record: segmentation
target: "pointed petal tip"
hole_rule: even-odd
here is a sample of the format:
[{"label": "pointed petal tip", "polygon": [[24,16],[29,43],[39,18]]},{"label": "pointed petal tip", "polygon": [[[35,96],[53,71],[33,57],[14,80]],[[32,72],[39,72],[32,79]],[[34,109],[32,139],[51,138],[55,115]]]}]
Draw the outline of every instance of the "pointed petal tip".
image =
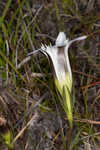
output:
[{"label": "pointed petal tip", "polygon": [[84,34],[83,39],[85,39],[89,36],[85,35]]},{"label": "pointed petal tip", "polygon": [[83,40],[87,38],[89,36],[85,35],[80,37],[79,36],[79,40]]},{"label": "pointed petal tip", "polygon": [[59,32],[58,37],[57,35],[56,43],[55,43],[57,47],[61,47],[66,45],[66,40],[67,42],[66,36],[64,32]]},{"label": "pointed petal tip", "polygon": [[41,43],[41,51],[45,51],[46,48],[44,44]]}]

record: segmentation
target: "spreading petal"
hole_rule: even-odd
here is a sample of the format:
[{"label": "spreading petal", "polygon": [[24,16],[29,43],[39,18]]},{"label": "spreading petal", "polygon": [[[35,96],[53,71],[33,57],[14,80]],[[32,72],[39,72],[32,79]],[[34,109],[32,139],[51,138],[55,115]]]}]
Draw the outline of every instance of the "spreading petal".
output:
[{"label": "spreading petal", "polygon": [[87,38],[87,36],[82,36],[77,38],[76,38],[73,40],[69,41],[68,45],[69,44],[68,46],[70,46],[73,42],[83,40]]}]

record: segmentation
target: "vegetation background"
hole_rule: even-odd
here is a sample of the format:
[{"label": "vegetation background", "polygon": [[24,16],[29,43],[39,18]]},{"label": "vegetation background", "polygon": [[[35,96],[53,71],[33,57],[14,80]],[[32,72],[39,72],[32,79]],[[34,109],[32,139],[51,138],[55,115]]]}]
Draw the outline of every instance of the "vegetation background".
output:
[{"label": "vegetation background", "polygon": [[[53,74],[49,63],[46,57],[40,53],[35,52],[41,47],[41,43],[49,45],[51,42],[53,46],[56,38],[60,30],[66,33],[67,38],[72,39],[84,35],[88,35],[88,38],[84,41],[75,43],[70,47],[69,51],[74,83],[73,94],[75,98],[75,101],[73,105],[74,123],[73,133],[72,135],[70,149],[77,150],[100,150],[100,75],[100,4],[100,0],[27,0],[1,0],[0,3],[0,150],[6,150],[10,149],[19,150],[66,150],[66,148],[68,137],[68,132],[69,128],[66,116],[63,110],[56,90],[55,89],[53,78]],[[29,56],[29,55],[33,50],[34,54]]]}]

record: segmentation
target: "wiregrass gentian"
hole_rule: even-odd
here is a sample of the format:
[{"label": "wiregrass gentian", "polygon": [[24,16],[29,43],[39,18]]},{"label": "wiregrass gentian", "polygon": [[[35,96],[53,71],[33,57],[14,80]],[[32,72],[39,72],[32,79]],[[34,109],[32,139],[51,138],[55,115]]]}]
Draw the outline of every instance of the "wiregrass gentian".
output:
[{"label": "wiregrass gentian", "polygon": [[68,54],[68,49],[71,44],[76,41],[83,40],[87,38],[87,36],[84,36],[76,38],[73,40],[66,39],[65,33],[64,32],[60,32],[56,40],[56,42],[54,46],[50,45],[51,46],[43,45],[41,47],[41,52],[45,54],[48,58],[48,55],[51,61],[52,61],[53,67],[55,73],[54,78],[55,76],[55,83],[56,87],[58,90],[63,99],[63,106],[66,114],[69,121],[70,126],[72,129],[73,123],[73,119],[72,106],[71,101],[72,85],[73,81],[72,80],[72,73],[70,64]]}]

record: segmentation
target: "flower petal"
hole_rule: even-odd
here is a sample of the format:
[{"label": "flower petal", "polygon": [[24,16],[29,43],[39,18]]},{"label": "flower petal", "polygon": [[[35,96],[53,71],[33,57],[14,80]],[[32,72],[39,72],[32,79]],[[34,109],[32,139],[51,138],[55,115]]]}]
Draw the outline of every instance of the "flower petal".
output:
[{"label": "flower petal", "polygon": [[76,38],[73,40],[69,41],[68,45],[69,43],[69,47],[73,42],[83,40],[87,38],[89,36],[83,36]]},{"label": "flower petal", "polygon": [[67,42],[68,44],[68,39],[66,39],[66,36],[64,32],[60,32],[58,35],[57,39],[56,40],[56,45],[57,47],[61,47],[66,46]]}]

